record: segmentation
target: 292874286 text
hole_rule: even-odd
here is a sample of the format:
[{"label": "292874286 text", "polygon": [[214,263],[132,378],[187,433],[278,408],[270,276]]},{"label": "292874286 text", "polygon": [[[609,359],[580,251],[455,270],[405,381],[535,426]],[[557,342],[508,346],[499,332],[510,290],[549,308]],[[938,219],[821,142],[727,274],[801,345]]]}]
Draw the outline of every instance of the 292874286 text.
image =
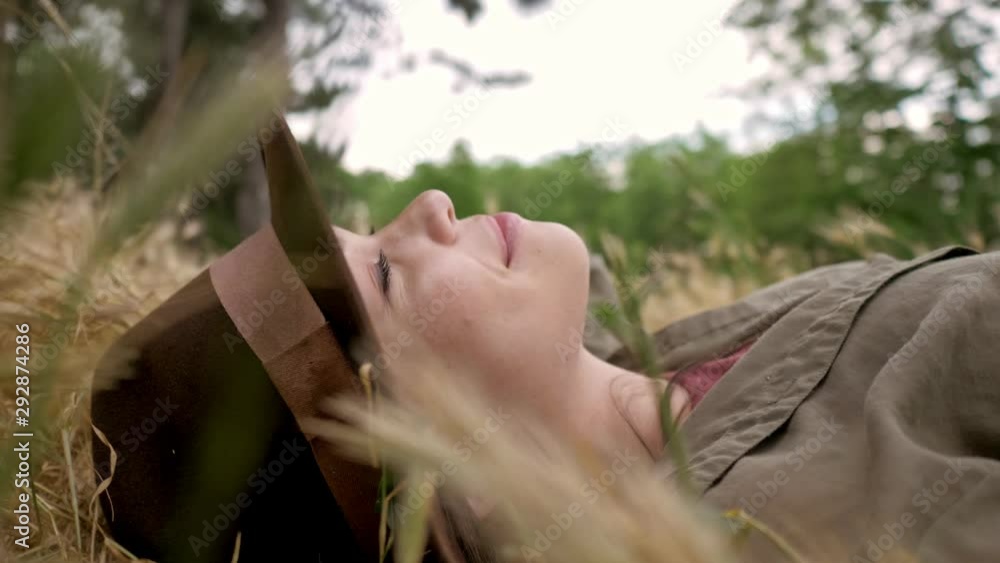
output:
[{"label": "292874286 text", "polygon": [[26,323],[16,325],[14,370],[15,382],[15,411],[14,454],[17,466],[14,476],[14,483],[16,498],[14,513],[15,520],[13,528],[15,535],[14,543],[25,549],[29,548],[32,515],[31,502],[32,493],[30,463],[30,449],[32,432],[28,430],[30,423],[30,371],[28,366],[30,354],[30,326]]}]

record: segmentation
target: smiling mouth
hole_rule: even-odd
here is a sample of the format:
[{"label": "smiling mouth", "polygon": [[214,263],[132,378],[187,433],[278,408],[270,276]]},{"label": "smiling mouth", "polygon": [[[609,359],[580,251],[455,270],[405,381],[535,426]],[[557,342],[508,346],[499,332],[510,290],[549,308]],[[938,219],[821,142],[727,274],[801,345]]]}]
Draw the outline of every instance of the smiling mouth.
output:
[{"label": "smiling mouth", "polygon": [[509,268],[516,254],[517,242],[517,236],[523,219],[515,213],[504,212],[491,215],[490,218],[496,225],[500,236],[500,242],[503,260],[505,265]]}]

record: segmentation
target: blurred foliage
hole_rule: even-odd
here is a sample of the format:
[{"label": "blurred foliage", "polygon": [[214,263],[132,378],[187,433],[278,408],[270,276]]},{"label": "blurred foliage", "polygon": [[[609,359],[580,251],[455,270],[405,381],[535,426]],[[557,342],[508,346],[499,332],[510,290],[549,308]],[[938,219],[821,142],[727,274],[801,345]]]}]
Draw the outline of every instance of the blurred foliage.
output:
[{"label": "blurred foliage", "polygon": [[[184,0],[133,2],[118,0],[85,0],[77,2],[36,2],[32,0],[9,0],[0,4],[0,107],[7,118],[0,131],[0,152],[6,164],[0,170],[0,195],[23,196],[27,180],[46,180],[54,175],[75,177],[82,186],[107,191],[128,165],[130,141],[144,135],[163,143],[176,133],[178,106],[201,106],[214,95],[212,78],[236,68],[258,66],[261,57],[282,54],[288,60],[294,93],[283,100],[283,110],[320,115],[358,87],[377,52],[398,47],[398,29],[394,18],[405,6],[397,0],[261,0],[253,2]],[[236,173],[212,176],[194,182],[199,242],[216,250],[233,246],[267,220],[266,189],[256,147],[232,146]],[[465,83],[515,86],[529,79],[524,73],[480,73],[472,64],[436,50],[425,63],[447,66]],[[441,5],[470,22],[485,9],[481,3],[452,0]],[[342,145],[313,152],[313,160],[332,160],[334,169],[344,149]],[[347,192],[336,192],[343,182],[335,182],[327,203],[336,207],[346,203]],[[402,62],[393,72],[412,72],[415,68],[414,56],[400,52]],[[99,155],[79,154],[80,142],[92,152],[99,141]],[[513,0],[526,9],[545,0]],[[188,209],[177,220],[182,228],[193,217]]]},{"label": "blurred foliage", "polygon": [[[802,157],[811,160],[798,168],[810,174],[798,177],[807,192],[817,192],[815,205],[835,205],[864,212],[880,220],[893,236],[866,236],[875,245],[900,252],[906,247],[964,242],[982,247],[995,247],[1000,239],[999,192],[995,174],[1000,158],[1000,89],[993,73],[997,63],[997,26],[1000,4],[993,0],[954,2],[921,0],[842,2],[779,0],[743,0],[730,14],[730,22],[745,30],[758,53],[769,59],[774,69],[750,88],[747,94],[774,102],[758,116],[763,123],[780,122],[777,115],[807,105],[816,110],[799,121],[808,134],[798,137]],[[908,127],[906,117],[927,113],[919,128]],[[813,216],[803,215],[799,222],[812,225]]]},{"label": "blurred foliage", "polygon": [[[95,59],[86,53],[67,48],[51,50],[32,45],[21,53],[18,67],[19,79],[9,89],[9,103],[19,109],[17,113],[5,115],[8,157],[6,161],[3,197],[21,195],[28,181],[47,181],[53,176],[85,163],[89,164],[94,152],[93,136],[87,134],[89,121],[80,109],[80,98],[100,99],[103,73]],[[78,69],[76,73],[68,73],[69,68]]]},{"label": "blurred foliage", "polygon": [[[882,251],[905,257],[942,244],[966,244],[981,248],[1000,247],[1000,189],[994,175],[1000,163],[1000,101],[988,57],[996,58],[996,29],[997,1],[983,0],[955,3],[910,0],[828,3],[815,0],[743,0],[728,13],[727,21],[747,34],[758,54],[771,60],[768,74],[740,94],[760,109],[745,126],[755,150],[735,150],[727,139],[702,131],[658,142],[589,147],[529,164],[506,160],[477,162],[460,142],[443,162],[419,162],[404,179],[380,171],[348,172],[340,164],[346,146],[307,141],[303,148],[335,221],[361,230],[386,224],[421,191],[437,187],[451,195],[459,216],[502,210],[573,226],[595,250],[604,231],[624,239],[630,259],[640,259],[651,251],[700,256],[706,266],[720,273],[772,281],[775,261],[795,271]],[[127,141],[146,129],[169,80],[136,89],[147,69],[161,63],[183,72],[178,56],[201,55],[206,77],[236,62],[252,60],[251,48],[267,28],[282,22],[298,40],[285,45],[296,83],[291,108],[314,116],[354,88],[359,78],[348,70],[368,67],[373,52],[391,42],[396,2],[185,2],[182,14],[173,3],[150,2],[128,10],[118,0],[95,0],[59,6],[73,37],[30,2],[14,2],[19,10],[6,14],[18,40],[0,56],[0,69],[15,74],[3,94],[11,109],[0,143],[8,147],[3,194],[22,192],[28,181],[63,172],[53,165],[68,160],[82,138],[93,137],[102,111],[114,124],[104,132],[108,161],[102,176],[113,175],[128,152]],[[238,201],[255,147],[232,146],[240,173],[204,179],[221,190],[203,206],[183,211],[179,224],[198,223],[195,245],[229,248],[244,236]],[[437,53],[433,61],[451,66],[464,82],[494,81],[457,56]],[[102,159],[90,157],[67,169],[87,187]],[[471,22],[485,9],[484,2],[443,2]],[[209,95],[203,79],[187,84],[189,104]],[[138,108],[118,116],[112,109],[122,98]],[[182,23],[180,32],[164,22],[171,17]],[[540,2],[517,0],[518,5],[529,9]],[[514,72],[511,84],[524,80]]]},{"label": "blurred foliage", "polygon": [[[350,174],[340,163],[345,147],[306,142],[303,148],[334,221],[359,230],[385,225],[422,190],[437,188],[449,193],[460,216],[502,210],[572,226],[597,251],[609,232],[621,240],[622,263],[642,263],[647,255],[698,257],[705,269],[734,278],[771,282],[784,273],[883,251],[902,257],[956,242],[984,249],[1000,249],[1000,103],[995,75],[997,56],[996,1],[936,2],[927,0],[830,2],[815,0],[744,0],[728,16],[772,64],[769,74],[742,93],[761,108],[746,127],[758,142],[754,150],[736,150],[726,139],[703,131],[658,142],[589,147],[529,164],[507,160],[476,162],[466,144],[457,144],[443,162],[419,162],[407,177],[397,178],[376,170]],[[98,218],[97,241],[68,275],[67,292],[50,331],[69,335],[78,325],[78,306],[88,291],[87,277],[153,222],[176,219],[178,238],[203,248],[230,248],[246,234],[237,209],[257,146],[247,143],[254,122],[276,98],[289,99],[291,109],[315,116],[353,88],[357,79],[347,71],[367,68],[394,3],[291,1],[235,2],[82,0],[77,2],[0,1],[0,197],[6,206],[56,177],[71,177],[81,189],[103,192],[114,212]],[[292,63],[295,95],[284,97],[284,65],[276,65],[270,76],[253,60],[266,29],[292,29],[308,41],[280,46]],[[523,75],[485,76],[458,57],[440,55],[435,61],[455,69],[465,82],[519,84]],[[458,10],[471,22],[485,7],[479,0],[450,0],[440,5]],[[56,368],[38,372],[40,406],[58,399],[50,394]],[[637,297],[622,299],[633,318],[638,316]],[[182,196],[206,205],[178,205]],[[194,235],[183,234],[191,222],[199,226]],[[529,8],[536,0],[517,0]]]},{"label": "blurred foliage", "polygon": [[[797,271],[882,251],[904,258],[940,245],[965,244],[989,250],[1000,247],[1000,188],[994,174],[1000,164],[1000,99],[987,57],[996,57],[997,29],[998,3],[986,0],[957,3],[919,1],[830,3],[812,0],[745,0],[729,12],[729,23],[744,29],[759,54],[770,59],[773,71],[741,93],[760,107],[747,126],[763,140],[754,151],[738,152],[724,139],[704,132],[651,144],[590,148],[529,165],[510,161],[473,164],[461,144],[444,163],[420,163],[407,178],[394,180],[378,172],[339,175],[351,195],[371,207],[375,226],[385,223],[422,189],[438,188],[452,195],[459,215],[487,210],[511,210],[533,219],[557,221],[574,227],[597,250],[601,230],[623,238],[634,258],[652,251],[698,254],[715,271],[772,282],[773,260]],[[923,110],[928,119],[910,119]]]}]

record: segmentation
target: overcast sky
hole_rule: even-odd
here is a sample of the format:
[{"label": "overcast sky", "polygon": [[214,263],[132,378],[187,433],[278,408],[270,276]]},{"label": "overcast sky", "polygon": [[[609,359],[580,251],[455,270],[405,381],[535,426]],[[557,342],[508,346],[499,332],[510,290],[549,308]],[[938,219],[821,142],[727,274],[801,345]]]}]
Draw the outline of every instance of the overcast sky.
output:
[{"label": "overcast sky", "polygon": [[[339,111],[322,116],[316,131],[322,141],[347,138],[346,166],[353,171],[373,167],[399,176],[408,172],[413,161],[443,159],[457,139],[466,139],[476,159],[510,157],[529,162],[557,152],[573,150],[586,143],[633,138],[657,140],[673,134],[690,132],[699,124],[718,132],[736,132],[748,110],[739,100],[722,94],[723,89],[737,87],[762,70],[760,62],[751,63],[744,35],[717,25],[733,0],[707,0],[682,4],[659,0],[554,0],[545,9],[525,15],[509,1],[488,1],[486,11],[470,26],[460,14],[443,10],[444,0],[403,0],[394,16],[402,48],[389,50],[363,81],[359,92]],[[383,73],[379,68],[394,65],[397,52],[425,55],[435,48],[472,63],[479,71],[525,71],[532,80],[522,86],[454,91],[456,72],[440,65],[424,64],[411,73]]]}]

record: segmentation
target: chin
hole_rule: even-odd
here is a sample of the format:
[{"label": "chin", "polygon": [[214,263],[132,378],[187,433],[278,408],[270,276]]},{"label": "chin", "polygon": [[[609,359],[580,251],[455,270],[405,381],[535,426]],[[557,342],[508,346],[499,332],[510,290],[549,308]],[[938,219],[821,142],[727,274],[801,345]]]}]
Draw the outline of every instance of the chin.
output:
[{"label": "chin", "polygon": [[556,258],[559,263],[577,263],[582,262],[586,268],[589,263],[589,252],[584,241],[575,231],[563,224],[554,222],[545,222],[531,221],[530,236],[548,259]]},{"label": "chin", "polygon": [[567,234],[568,244],[571,248],[567,251],[573,254],[576,258],[575,263],[585,272],[589,272],[589,250],[585,242],[581,236],[565,225],[558,224]]},{"label": "chin", "polygon": [[562,286],[573,291],[570,295],[580,298],[585,305],[589,288],[589,251],[584,241],[575,231],[560,223],[539,223],[538,225],[545,242],[544,260],[552,273],[562,281]]}]

